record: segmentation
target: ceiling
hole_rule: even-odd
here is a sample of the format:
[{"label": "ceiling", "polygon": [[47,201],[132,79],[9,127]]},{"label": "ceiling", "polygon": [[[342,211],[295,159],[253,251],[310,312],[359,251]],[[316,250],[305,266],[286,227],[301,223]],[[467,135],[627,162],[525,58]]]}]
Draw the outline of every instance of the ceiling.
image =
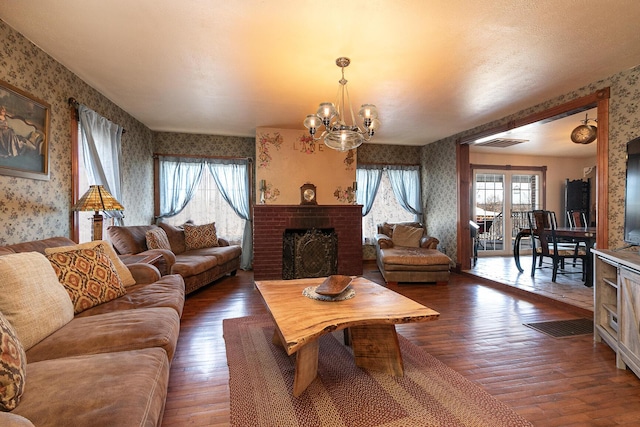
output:
[{"label": "ceiling", "polygon": [[[345,71],[354,110],[366,102],[378,105],[382,127],[372,142],[420,146],[500,118],[640,64],[640,3],[636,0],[548,0],[534,1],[492,0],[362,0],[313,2],[306,0],[179,1],[155,0],[50,0],[44,1],[0,0],[0,18],[152,130],[255,137],[256,126],[303,129],[304,116],[314,112],[321,101],[334,101],[341,73],[334,60],[341,55],[352,59]],[[571,129],[580,122],[574,118]]]},{"label": "ceiling", "polygon": [[588,124],[597,127],[597,123],[591,120],[597,118],[597,107],[582,112],[549,121],[543,121],[524,126],[483,138],[479,141],[495,139],[501,139],[509,141],[523,141],[521,143],[506,147],[495,147],[474,145],[470,145],[470,151],[474,152],[495,154],[541,156],[581,158],[597,156],[597,141],[586,145],[573,143],[570,138],[572,130],[583,124],[585,119],[589,117]]}]

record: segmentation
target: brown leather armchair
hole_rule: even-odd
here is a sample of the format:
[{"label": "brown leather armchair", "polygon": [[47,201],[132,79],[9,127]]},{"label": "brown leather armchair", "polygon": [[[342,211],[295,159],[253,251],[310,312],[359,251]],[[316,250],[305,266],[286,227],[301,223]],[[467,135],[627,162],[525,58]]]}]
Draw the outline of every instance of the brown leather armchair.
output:
[{"label": "brown leather armchair", "polygon": [[[444,283],[448,282],[452,262],[448,256],[437,250],[439,242],[437,238],[428,235],[424,226],[418,222],[388,223],[378,224],[378,233],[375,237],[377,265],[387,284],[396,284],[400,282],[431,282]],[[403,234],[407,229],[412,234],[411,243],[406,239],[393,238],[398,226],[402,226]]]}]

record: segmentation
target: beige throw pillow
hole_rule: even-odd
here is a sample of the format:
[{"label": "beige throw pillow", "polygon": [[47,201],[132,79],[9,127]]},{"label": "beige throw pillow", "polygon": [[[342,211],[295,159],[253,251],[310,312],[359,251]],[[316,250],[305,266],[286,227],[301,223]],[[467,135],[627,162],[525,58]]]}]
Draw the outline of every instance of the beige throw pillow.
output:
[{"label": "beige throw pillow", "polygon": [[0,310],[15,329],[19,339],[26,351],[70,321],[74,316],[73,305],[66,290],[59,282],[55,272],[47,258],[42,254],[35,252],[26,252],[0,256]]},{"label": "beige throw pillow", "polygon": [[104,252],[104,245],[99,245],[94,249],[80,249],[71,251],[54,253],[47,256],[57,274],[59,280],[66,289],[73,303],[75,315],[92,307],[112,300],[126,294],[126,290],[119,277],[112,262]]},{"label": "beige throw pillow", "polygon": [[392,239],[394,246],[415,247],[420,247],[420,240],[423,235],[423,229],[421,228],[412,227],[398,224],[394,228]]},{"label": "beige throw pillow", "polygon": [[103,245],[104,252],[106,253],[114,265],[120,279],[125,287],[131,286],[136,283],[130,271],[117,254],[111,243],[105,240],[97,240],[71,246],[66,246],[46,248],[44,253],[48,255],[59,252],[64,252],[81,249],[93,249],[99,245]]},{"label": "beige throw pillow", "polygon": [[186,249],[189,250],[219,246],[216,232],[215,223],[198,226],[188,223],[183,224],[185,235],[185,241]]}]

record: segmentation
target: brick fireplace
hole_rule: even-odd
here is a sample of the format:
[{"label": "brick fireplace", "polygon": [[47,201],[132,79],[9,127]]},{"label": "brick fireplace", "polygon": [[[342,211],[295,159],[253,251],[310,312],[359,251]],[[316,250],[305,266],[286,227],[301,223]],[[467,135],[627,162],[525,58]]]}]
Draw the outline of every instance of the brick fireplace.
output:
[{"label": "brick fireplace", "polygon": [[254,205],[253,232],[254,254],[253,268],[255,280],[281,280],[283,276],[283,238],[286,230],[325,229],[333,229],[337,237],[338,274],[347,275],[362,275],[363,271],[362,258],[362,205],[308,205],[303,206],[287,205]]}]

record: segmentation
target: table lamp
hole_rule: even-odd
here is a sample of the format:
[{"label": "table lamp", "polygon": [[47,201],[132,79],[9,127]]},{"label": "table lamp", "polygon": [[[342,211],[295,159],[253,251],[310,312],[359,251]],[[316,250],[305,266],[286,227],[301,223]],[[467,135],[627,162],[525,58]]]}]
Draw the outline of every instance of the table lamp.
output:
[{"label": "table lamp", "polygon": [[103,218],[99,211],[123,211],[124,207],[101,185],[90,185],[89,189],[78,201],[72,208],[73,211],[94,211],[92,235],[94,240],[102,240]]}]

